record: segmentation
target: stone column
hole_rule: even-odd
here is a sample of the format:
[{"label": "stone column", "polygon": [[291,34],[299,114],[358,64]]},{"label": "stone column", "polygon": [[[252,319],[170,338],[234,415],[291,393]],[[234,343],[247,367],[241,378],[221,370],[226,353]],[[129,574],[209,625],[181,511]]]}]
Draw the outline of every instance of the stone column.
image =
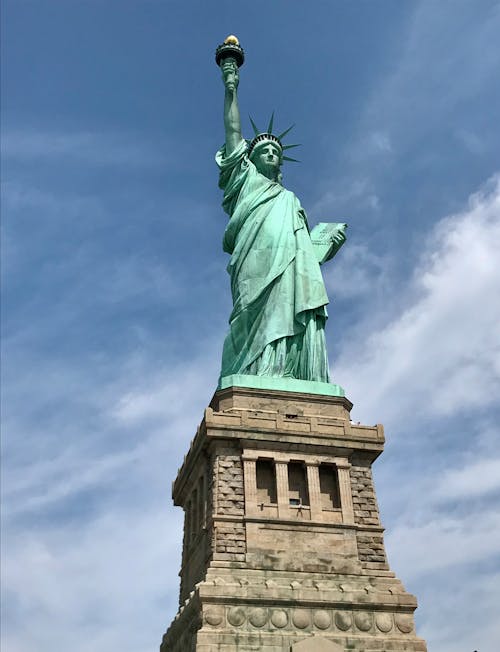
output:
[{"label": "stone column", "polygon": [[306,461],[307,474],[308,490],[310,505],[311,520],[318,521],[322,521],[322,508],[319,475],[319,470],[318,463]]},{"label": "stone column", "polygon": [[256,474],[256,460],[243,458],[244,476],[245,502],[245,513],[249,516],[257,515],[257,497]]},{"label": "stone column", "polygon": [[288,518],[290,513],[289,506],[288,477],[288,463],[277,461],[275,462],[276,474],[277,497],[278,507],[278,514],[279,518]]},{"label": "stone column", "polygon": [[337,468],[339,485],[339,489],[343,523],[350,524],[354,524],[354,513],[349,470],[351,466],[347,463],[342,465],[337,464]]}]

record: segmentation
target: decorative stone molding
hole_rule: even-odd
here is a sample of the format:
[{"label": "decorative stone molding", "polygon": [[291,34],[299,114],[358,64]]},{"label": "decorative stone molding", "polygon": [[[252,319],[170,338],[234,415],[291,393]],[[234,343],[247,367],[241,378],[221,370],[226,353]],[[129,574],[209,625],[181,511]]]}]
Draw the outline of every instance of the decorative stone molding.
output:
[{"label": "decorative stone molding", "polygon": [[307,631],[330,632],[340,634],[345,634],[349,632],[365,634],[378,632],[385,634],[395,631],[395,625],[399,633],[409,636],[414,630],[413,616],[405,613],[373,612],[365,610],[347,610],[295,607],[297,608],[279,608],[259,606],[228,606],[224,614],[224,607],[220,605],[210,605],[203,611],[203,623],[214,629],[220,629],[226,622],[226,627],[240,631],[260,630],[266,627],[266,632],[274,629],[286,631]]}]

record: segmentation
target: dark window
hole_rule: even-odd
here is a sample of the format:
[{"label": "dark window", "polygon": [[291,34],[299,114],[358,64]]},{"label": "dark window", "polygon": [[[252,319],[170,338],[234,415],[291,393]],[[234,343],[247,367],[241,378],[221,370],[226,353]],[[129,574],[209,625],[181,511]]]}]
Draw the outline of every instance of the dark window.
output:
[{"label": "dark window", "polygon": [[309,498],[307,486],[307,481],[306,470],[304,464],[300,462],[290,462],[288,465],[288,473],[289,495],[290,505],[309,505]]},{"label": "dark window", "polygon": [[325,509],[329,509],[340,508],[340,499],[337,468],[333,465],[321,464],[319,468],[319,474],[322,508]]},{"label": "dark window", "polygon": [[191,501],[189,501],[186,506],[185,513],[185,540],[187,545],[189,545],[191,541],[192,537],[192,518],[191,505]]},{"label": "dark window", "polygon": [[257,504],[276,504],[277,500],[275,469],[274,463],[270,460],[263,460],[261,459],[256,461],[256,475],[257,497]]},{"label": "dark window", "polygon": [[192,536],[193,540],[199,530],[198,502],[197,497],[198,495],[195,489],[191,502],[192,518],[191,528]]},{"label": "dark window", "polygon": [[199,529],[203,528],[205,525],[205,501],[204,480],[204,476],[200,476],[198,483],[198,513],[197,515],[199,523],[198,525]]}]

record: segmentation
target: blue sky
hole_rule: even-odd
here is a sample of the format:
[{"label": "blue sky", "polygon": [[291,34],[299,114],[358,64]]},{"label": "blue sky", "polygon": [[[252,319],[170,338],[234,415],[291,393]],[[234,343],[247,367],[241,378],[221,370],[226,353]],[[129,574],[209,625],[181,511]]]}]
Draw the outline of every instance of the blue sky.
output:
[{"label": "blue sky", "polygon": [[387,450],[374,466],[390,564],[418,599],[417,626],[432,652],[495,651],[499,638],[500,459],[498,449],[500,378],[500,125],[500,44],[500,3],[486,0],[343,2],[170,2],[166,0],[4,0],[2,10],[3,534],[3,644],[9,652],[72,650],[143,652],[156,648],[177,607],[182,515],[171,503],[169,487],[214,389],[231,304],[221,240],[225,223],[213,154],[223,141],[222,110],[223,88],[213,57],[215,47],[228,33],[238,34],[248,56],[241,73],[240,100],[246,133],[250,134],[248,112],[262,125],[275,108],[277,130],[297,123],[289,139],[301,143],[299,164],[286,165],[283,183],[298,194],[313,226],[318,221],[348,221],[349,242],[324,271],[331,301],[327,334],[333,380],[346,388],[355,420],[386,425]]}]

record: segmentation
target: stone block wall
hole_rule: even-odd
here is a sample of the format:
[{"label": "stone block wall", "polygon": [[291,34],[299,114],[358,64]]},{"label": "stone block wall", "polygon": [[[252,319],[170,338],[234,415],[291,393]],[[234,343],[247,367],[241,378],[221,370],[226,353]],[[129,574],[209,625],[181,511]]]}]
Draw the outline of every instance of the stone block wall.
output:
[{"label": "stone block wall", "polygon": [[352,495],[355,522],[360,525],[380,526],[380,520],[376,496],[373,481],[372,472],[369,462],[356,461],[352,463],[350,472]]},{"label": "stone block wall", "polygon": [[215,465],[216,481],[215,501],[216,513],[218,516],[225,515],[234,515],[243,516],[244,512],[244,498],[243,469],[241,457],[241,451],[231,448],[218,449]]},{"label": "stone block wall", "polygon": [[362,531],[357,533],[358,554],[360,561],[364,567],[368,567],[382,569],[388,569],[383,538],[382,534],[375,533],[368,531]]},{"label": "stone block wall", "polygon": [[218,448],[214,456],[213,473],[214,483],[212,516],[214,525],[213,547],[214,559],[232,561],[244,561],[246,550],[246,535],[243,521],[244,511],[244,487],[243,468],[240,449],[229,448]]}]

